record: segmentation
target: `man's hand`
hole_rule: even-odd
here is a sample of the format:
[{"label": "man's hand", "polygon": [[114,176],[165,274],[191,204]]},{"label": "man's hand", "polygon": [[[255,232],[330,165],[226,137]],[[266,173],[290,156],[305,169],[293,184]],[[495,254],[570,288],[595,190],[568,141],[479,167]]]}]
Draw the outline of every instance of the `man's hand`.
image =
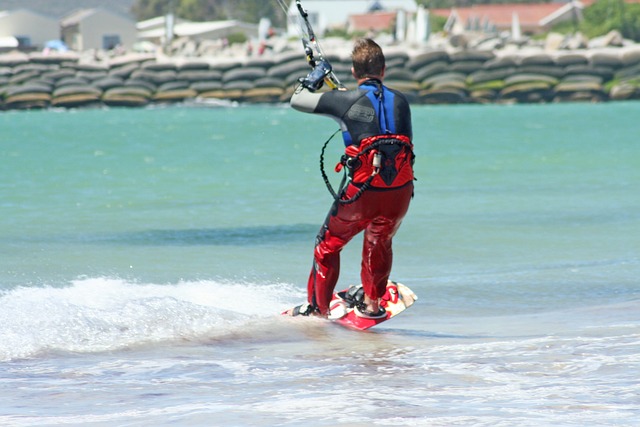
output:
[{"label": "man's hand", "polygon": [[315,91],[321,88],[324,82],[325,77],[331,73],[332,69],[330,63],[324,60],[322,60],[317,62],[315,68],[304,78],[300,80],[301,85],[311,91]]}]

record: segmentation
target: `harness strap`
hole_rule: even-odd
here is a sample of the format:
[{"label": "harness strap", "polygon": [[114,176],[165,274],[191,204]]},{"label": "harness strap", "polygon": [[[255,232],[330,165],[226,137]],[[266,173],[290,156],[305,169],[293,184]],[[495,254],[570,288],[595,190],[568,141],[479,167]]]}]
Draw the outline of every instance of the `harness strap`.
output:
[{"label": "harness strap", "polygon": [[[373,181],[378,175],[383,165],[380,164],[381,155],[376,151],[383,146],[399,146],[408,150],[410,157],[410,168],[412,168],[415,157],[413,150],[413,145],[408,137],[403,135],[379,135],[367,138],[361,141],[361,148],[353,145],[347,147],[346,152],[341,158],[340,162],[335,166],[335,171],[339,172],[344,169],[344,173],[337,192],[332,187],[324,170],[324,153],[327,146],[330,141],[339,131],[333,133],[324,144],[321,151],[320,162],[320,168],[323,179],[329,191],[337,203],[342,204],[349,204],[353,203],[361,197],[364,192],[372,186]],[[359,190],[351,198],[345,199],[341,198],[349,176],[353,179],[354,170],[360,168],[363,163],[360,158],[367,155],[375,150],[377,150],[373,153],[372,164],[362,172],[370,173],[363,182],[353,182],[360,185]],[[405,182],[401,182],[398,186],[402,185],[410,180],[413,180],[413,174],[411,169],[410,174],[403,176]]]},{"label": "harness strap", "polygon": [[375,179],[371,182],[372,186],[383,188],[393,188],[401,186],[414,179],[412,166],[414,162],[415,156],[413,152],[413,145],[409,137],[402,135],[377,135],[363,139],[358,146],[353,145],[346,148],[345,152],[335,170],[339,171],[344,167],[348,168],[351,179],[356,184],[362,184],[372,175]]},{"label": "harness strap", "polygon": [[324,170],[324,155],[326,147],[331,140],[340,130],[336,130],[327,140],[322,147],[320,159],[320,171],[327,188],[337,204],[351,204],[360,198],[366,189],[368,189],[375,175],[370,176],[359,189],[357,193],[352,197],[348,199],[342,199],[340,195],[343,193],[348,176],[346,168],[345,170],[337,192],[333,188]]}]

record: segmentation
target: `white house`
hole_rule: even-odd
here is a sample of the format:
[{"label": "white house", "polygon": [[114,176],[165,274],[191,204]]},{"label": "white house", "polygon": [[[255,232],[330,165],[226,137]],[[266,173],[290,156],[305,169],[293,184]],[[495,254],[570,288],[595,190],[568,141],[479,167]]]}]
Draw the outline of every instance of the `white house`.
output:
[{"label": "white house", "polygon": [[[220,39],[228,36],[234,33],[244,33],[249,39],[257,37],[258,33],[258,25],[234,20],[202,22],[193,22],[181,20],[177,20],[173,28],[173,37],[184,37],[195,41]],[[142,24],[138,23],[139,34],[139,38],[157,43],[161,43],[167,34],[166,23],[163,19],[158,19],[159,25],[152,25],[157,21],[148,21]]]},{"label": "white house", "polygon": [[57,20],[23,9],[8,11],[0,11],[0,40],[5,40],[5,43],[15,44],[13,47],[35,47],[42,48],[48,40],[60,39],[60,30]]},{"label": "white house", "polygon": [[100,8],[93,9],[82,9],[68,15],[60,20],[62,39],[72,50],[80,51],[91,49],[102,49],[109,50],[119,46],[130,48],[137,40],[136,22],[128,18]]},{"label": "white house", "polygon": [[[335,27],[346,27],[349,19],[349,15],[359,15],[367,13],[371,11],[399,11],[412,14],[416,12],[418,8],[415,0],[305,0],[302,5],[309,15],[309,21],[317,35],[322,35],[326,30]],[[299,36],[300,28],[300,17],[295,0],[292,0],[288,12],[287,32],[289,36]]]},{"label": "white house", "polygon": [[[136,27],[139,33],[148,31],[153,30],[162,29],[166,29],[169,20],[167,15],[160,16],[137,22]],[[192,22],[187,20],[173,16],[171,25],[174,25]]]}]

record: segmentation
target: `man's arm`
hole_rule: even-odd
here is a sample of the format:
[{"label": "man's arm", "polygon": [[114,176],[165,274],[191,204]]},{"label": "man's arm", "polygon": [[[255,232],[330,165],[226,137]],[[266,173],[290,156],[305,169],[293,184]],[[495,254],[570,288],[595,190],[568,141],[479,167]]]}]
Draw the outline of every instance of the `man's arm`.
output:
[{"label": "man's arm", "polygon": [[295,109],[303,112],[310,113],[314,113],[321,99],[322,93],[318,93],[312,92],[301,84],[295,90],[293,95],[290,101],[290,105]]}]

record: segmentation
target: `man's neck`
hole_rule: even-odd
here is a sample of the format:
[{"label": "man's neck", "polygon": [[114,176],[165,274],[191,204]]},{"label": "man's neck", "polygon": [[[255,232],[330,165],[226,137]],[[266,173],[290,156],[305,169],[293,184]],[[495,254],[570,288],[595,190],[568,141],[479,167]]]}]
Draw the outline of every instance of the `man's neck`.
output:
[{"label": "man's neck", "polygon": [[382,82],[383,79],[382,76],[368,76],[364,78],[362,78],[357,80],[359,86],[360,85],[371,80],[377,80],[381,82]]}]

